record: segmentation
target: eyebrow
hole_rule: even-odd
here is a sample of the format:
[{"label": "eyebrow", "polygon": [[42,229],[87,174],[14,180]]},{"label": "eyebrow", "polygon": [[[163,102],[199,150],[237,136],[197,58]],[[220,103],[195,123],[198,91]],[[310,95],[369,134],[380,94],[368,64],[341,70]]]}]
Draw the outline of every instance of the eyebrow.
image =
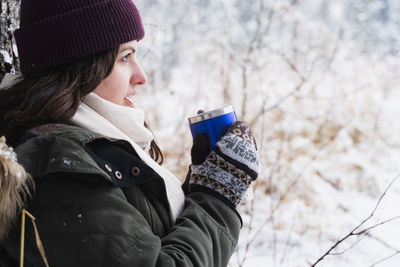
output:
[{"label": "eyebrow", "polygon": [[134,54],[136,51],[137,50],[133,47],[129,46],[130,47],[126,47],[120,50],[119,53],[121,53],[127,50],[131,50]]}]

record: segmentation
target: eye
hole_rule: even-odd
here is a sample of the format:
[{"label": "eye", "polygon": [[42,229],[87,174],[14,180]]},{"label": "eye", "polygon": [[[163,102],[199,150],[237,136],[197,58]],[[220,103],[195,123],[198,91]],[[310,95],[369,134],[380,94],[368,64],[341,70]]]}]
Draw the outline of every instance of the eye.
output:
[{"label": "eye", "polygon": [[131,53],[128,54],[123,57],[122,56],[122,61],[127,62],[128,62],[129,58],[131,55]]}]

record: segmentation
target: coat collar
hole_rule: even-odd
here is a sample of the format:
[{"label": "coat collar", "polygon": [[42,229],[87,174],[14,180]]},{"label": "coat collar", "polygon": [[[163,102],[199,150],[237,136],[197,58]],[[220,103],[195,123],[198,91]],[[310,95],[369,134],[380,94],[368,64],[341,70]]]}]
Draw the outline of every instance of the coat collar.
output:
[{"label": "coat collar", "polygon": [[15,149],[19,161],[33,177],[43,176],[53,172],[75,172],[99,174],[106,179],[110,180],[109,176],[101,169],[97,165],[95,161],[90,157],[84,149],[84,145],[95,139],[105,137],[79,127],[63,124],[47,124],[31,129],[25,136],[24,140]]}]

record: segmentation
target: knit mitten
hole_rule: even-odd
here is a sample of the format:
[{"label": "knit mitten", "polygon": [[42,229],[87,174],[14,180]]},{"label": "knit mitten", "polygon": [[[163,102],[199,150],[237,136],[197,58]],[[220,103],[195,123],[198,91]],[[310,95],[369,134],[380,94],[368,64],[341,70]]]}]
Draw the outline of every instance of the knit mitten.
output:
[{"label": "knit mitten", "polygon": [[[206,158],[201,163],[197,160],[193,160],[191,167],[191,171],[189,181],[190,188],[195,188],[199,186],[208,188],[218,193],[227,199],[235,207],[239,204],[244,197],[249,186],[258,177],[259,162],[255,140],[251,131],[247,124],[241,121],[237,121],[230,127],[225,135],[217,142],[215,150],[210,152]],[[198,159],[202,155],[197,155],[195,150],[192,149],[192,159]],[[194,148],[198,147],[194,139]]]}]

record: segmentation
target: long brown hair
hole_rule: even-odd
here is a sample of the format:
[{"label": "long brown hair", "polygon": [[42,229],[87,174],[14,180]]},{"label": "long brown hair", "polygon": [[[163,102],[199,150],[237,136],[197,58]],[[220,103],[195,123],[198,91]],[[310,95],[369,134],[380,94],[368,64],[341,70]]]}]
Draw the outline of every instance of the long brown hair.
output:
[{"label": "long brown hair", "polygon": [[[73,63],[62,65],[39,73],[35,73],[19,77],[12,85],[0,90],[0,136],[5,135],[9,144],[14,145],[25,131],[37,126],[48,123],[70,123],[71,119],[76,112],[79,105],[85,96],[94,90],[111,72],[118,54],[119,46],[82,59]],[[154,140],[151,142],[150,155],[153,159],[161,164],[164,158],[161,151]]]}]

